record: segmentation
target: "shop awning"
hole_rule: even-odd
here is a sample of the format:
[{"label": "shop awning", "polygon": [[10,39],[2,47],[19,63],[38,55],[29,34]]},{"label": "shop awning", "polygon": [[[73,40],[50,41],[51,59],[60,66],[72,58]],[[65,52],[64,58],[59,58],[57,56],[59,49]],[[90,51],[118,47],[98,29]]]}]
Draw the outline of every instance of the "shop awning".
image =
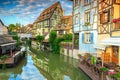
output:
[{"label": "shop awning", "polygon": [[108,46],[100,44],[95,44],[93,47],[97,49],[104,50],[106,50],[104,49]]},{"label": "shop awning", "polygon": [[116,46],[120,46],[120,38],[107,38],[103,40],[102,39],[101,44],[106,45]]}]

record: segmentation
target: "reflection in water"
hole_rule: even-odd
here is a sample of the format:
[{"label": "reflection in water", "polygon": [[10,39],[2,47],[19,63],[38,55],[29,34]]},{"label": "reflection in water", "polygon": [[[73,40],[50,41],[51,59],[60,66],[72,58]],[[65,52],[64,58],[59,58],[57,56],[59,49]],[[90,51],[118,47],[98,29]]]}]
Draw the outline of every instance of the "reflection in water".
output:
[{"label": "reflection in water", "polygon": [[28,56],[27,57],[27,58],[22,60],[15,68],[12,68],[4,70],[0,70],[0,78],[3,80],[91,80],[88,76],[83,73],[79,68],[78,70],[78,66],[77,62],[78,60],[65,56],[56,54],[51,54],[42,53],[38,54],[30,54],[34,57]]},{"label": "reflection in water", "polygon": [[[3,80],[8,80],[9,77],[12,76],[16,76],[22,72],[22,68],[25,64],[26,66],[27,61],[25,57],[24,59],[21,60],[19,64],[17,64],[14,68],[10,68],[3,70],[0,69],[0,78]],[[14,75],[12,75],[12,74],[13,74]]]},{"label": "reflection in water", "polygon": [[[46,80],[44,76],[40,73],[38,69],[34,66],[33,61],[31,56],[27,56],[27,62],[26,67],[25,65],[22,69],[22,73],[17,75],[17,76],[15,80]],[[10,77],[8,80],[14,80],[14,76],[12,73]]]},{"label": "reflection in water", "polygon": [[64,78],[64,80],[71,80],[70,77],[65,75]]},{"label": "reflection in water", "polygon": [[[43,70],[45,71],[41,73],[48,79],[46,80],[92,80],[78,68],[78,62],[77,62],[78,60],[71,58],[67,56],[55,54],[50,54],[50,55],[43,53],[45,54],[40,53],[42,54],[40,55],[41,56],[37,55],[38,57],[35,58],[35,64],[38,68],[39,70]],[[39,57],[42,56],[44,56],[44,58],[43,58]],[[48,59],[46,62],[46,58]],[[50,77],[52,77],[52,78],[48,78]],[[48,76],[49,74],[49,77]]]}]

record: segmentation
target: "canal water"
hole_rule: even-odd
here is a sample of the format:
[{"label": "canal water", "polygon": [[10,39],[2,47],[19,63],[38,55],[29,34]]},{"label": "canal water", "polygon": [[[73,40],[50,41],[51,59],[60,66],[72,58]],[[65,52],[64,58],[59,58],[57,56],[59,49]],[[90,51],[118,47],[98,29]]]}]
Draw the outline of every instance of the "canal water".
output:
[{"label": "canal water", "polygon": [[36,54],[33,53],[29,55],[18,64],[15,68],[11,68],[3,70],[0,69],[0,80],[91,80],[84,72],[79,69],[77,65],[78,63],[76,59],[71,58],[67,56],[55,54],[46,54],[48,53],[42,54],[44,53]]}]

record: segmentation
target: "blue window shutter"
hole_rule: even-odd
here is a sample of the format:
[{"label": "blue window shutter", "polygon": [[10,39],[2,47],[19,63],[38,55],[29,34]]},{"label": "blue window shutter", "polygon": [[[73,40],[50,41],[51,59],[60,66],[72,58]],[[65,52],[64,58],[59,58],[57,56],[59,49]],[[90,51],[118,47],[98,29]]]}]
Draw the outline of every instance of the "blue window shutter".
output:
[{"label": "blue window shutter", "polygon": [[94,42],[94,34],[92,32],[90,35],[90,40],[93,45]]},{"label": "blue window shutter", "polygon": [[84,43],[84,33],[82,33],[82,43]]}]

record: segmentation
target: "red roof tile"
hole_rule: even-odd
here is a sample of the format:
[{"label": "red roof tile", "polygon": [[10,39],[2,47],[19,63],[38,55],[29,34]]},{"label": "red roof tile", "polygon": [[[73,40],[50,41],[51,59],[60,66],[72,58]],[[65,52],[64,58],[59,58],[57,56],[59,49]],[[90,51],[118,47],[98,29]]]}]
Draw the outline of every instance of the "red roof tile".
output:
[{"label": "red roof tile", "polygon": [[35,22],[40,22],[38,21],[44,20],[50,18],[53,12],[56,8],[59,4],[60,6],[60,2],[59,1],[55,3],[46,9],[44,10],[43,11],[40,15]]}]

